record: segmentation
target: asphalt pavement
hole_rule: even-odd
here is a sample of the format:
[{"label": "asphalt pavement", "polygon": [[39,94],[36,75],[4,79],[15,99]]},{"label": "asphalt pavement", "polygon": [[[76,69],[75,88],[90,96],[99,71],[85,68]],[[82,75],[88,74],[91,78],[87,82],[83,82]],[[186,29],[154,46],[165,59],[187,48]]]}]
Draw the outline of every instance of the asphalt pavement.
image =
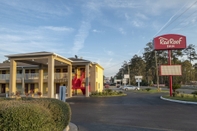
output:
[{"label": "asphalt pavement", "polygon": [[196,131],[197,129],[196,122],[197,124],[197,105],[182,104],[165,101],[160,99],[161,94],[153,94],[139,93],[128,91],[127,96],[115,97],[102,97],[97,98],[91,97],[88,98],[84,97],[73,97],[66,100],[70,105],[72,113],[71,122],[77,125],[79,131]]}]

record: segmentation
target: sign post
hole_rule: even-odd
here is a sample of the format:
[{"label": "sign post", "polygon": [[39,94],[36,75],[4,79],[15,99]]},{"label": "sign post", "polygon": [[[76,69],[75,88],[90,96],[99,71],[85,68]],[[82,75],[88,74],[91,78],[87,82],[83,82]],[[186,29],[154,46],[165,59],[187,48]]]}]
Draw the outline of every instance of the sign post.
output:
[{"label": "sign post", "polygon": [[[171,66],[171,50],[185,49],[186,47],[186,37],[182,35],[176,34],[165,34],[167,35],[162,35],[155,38],[154,39],[154,49],[157,50],[168,50],[168,65]],[[172,96],[172,75],[169,75],[169,84],[170,92],[170,96]]]},{"label": "sign post", "polygon": [[140,89],[140,82],[142,82],[142,76],[135,76],[136,82],[138,82],[138,86]]},{"label": "sign post", "polygon": [[126,85],[127,81],[127,79],[125,77],[123,80],[124,85]]},{"label": "sign post", "polygon": [[[172,75],[169,75],[169,82],[170,92],[170,96],[172,96]],[[168,64],[171,65],[171,50],[168,50]]]}]

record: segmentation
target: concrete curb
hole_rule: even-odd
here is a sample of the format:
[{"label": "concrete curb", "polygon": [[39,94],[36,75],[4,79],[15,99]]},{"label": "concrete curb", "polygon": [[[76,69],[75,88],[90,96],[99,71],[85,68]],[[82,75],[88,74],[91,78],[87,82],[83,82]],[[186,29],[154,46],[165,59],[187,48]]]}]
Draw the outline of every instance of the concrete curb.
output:
[{"label": "concrete curb", "polygon": [[78,131],[78,127],[73,123],[70,122],[69,125],[69,130],[67,131]]},{"label": "concrete curb", "polygon": [[197,106],[197,102],[191,102],[187,101],[175,100],[164,98],[161,96],[159,97],[163,100],[179,103],[186,104],[196,104]]},{"label": "concrete curb", "polygon": [[62,131],[78,131],[78,127],[74,124],[70,122],[69,125]]}]

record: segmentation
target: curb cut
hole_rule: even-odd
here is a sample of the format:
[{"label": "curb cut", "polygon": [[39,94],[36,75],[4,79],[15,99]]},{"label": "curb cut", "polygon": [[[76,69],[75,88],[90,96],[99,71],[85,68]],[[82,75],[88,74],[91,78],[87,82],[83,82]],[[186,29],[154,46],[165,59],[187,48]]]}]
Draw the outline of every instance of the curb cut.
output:
[{"label": "curb cut", "polygon": [[196,104],[197,106],[197,102],[191,102],[187,101],[175,100],[164,98],[161,96],[159,97],[163,100],[179,103],[186,104]]}]

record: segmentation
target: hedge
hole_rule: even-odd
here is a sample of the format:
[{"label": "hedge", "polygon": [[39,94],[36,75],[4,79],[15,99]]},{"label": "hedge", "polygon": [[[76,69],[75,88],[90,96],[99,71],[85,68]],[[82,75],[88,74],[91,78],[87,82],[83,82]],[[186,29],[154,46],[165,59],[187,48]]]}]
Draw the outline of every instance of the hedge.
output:
[{"label": "hedge", "polygon": [[17,130],[24,131],[28,130],[29,131],[33,130],[40,131],[50,131],[48,130],[57,131],[62,131],[69,124],[71,113],[70,108],[68,104],[56,99],[46,98],[22,98],[18,100],[10,100],[8,101],[7,99],[3,101],[0,100],[0,128],[4,131],[13,131]]}]

